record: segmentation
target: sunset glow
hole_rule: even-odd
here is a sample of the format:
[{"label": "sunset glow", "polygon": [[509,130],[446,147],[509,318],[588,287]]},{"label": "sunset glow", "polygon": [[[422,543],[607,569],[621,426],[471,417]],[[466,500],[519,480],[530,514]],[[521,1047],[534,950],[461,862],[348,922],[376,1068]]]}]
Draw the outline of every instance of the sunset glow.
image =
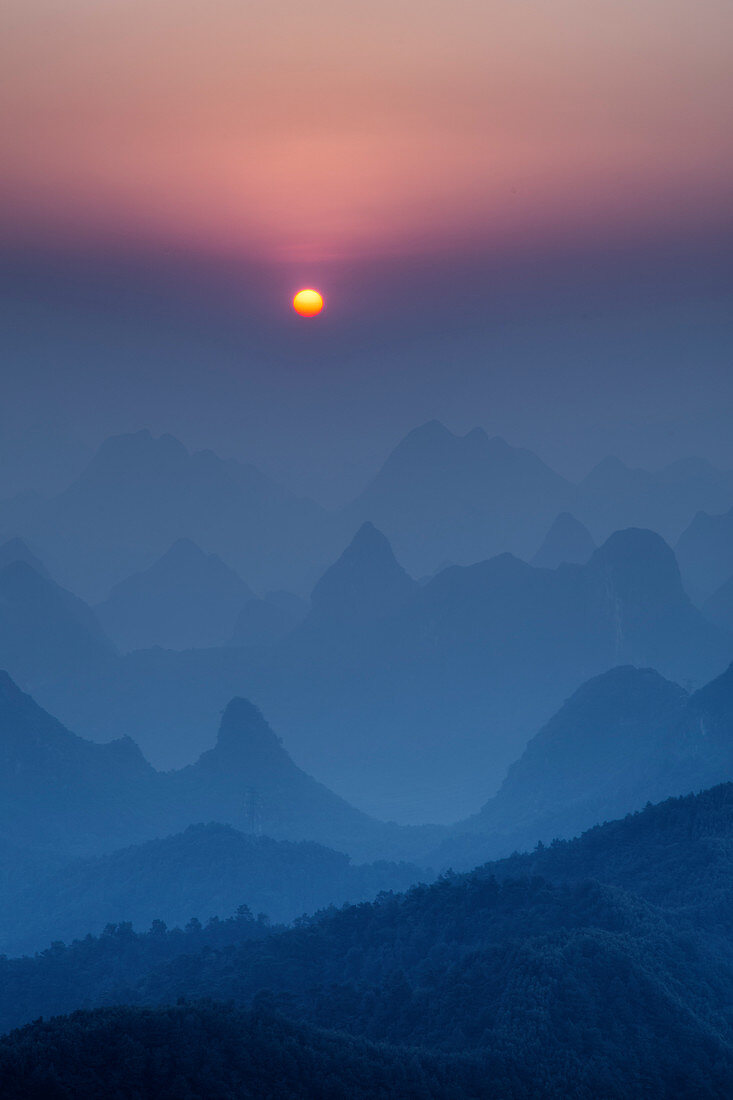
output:
[{"label": "sunset glow", "polygon": [[363,7],[323,0],[318,19],[294,0],[281,0],[258,9],[224,0],[175,4],[170,0],[54,3],[10,0],[4,31],[3,75],[8,105],[0,131],[4,182],[0,191],[0,223],[18,235],[102,235],[171,240],[287,261],[349,259],[480,240],[505,242],[617,232],[720,221],[727,216],[733,179],[728,106],[733,100],[733,68],[729,63],[733,6],[714,0],[685,3],[674,0],[556,0],[552,3],[470,0],[421,7],[378,0]]}]

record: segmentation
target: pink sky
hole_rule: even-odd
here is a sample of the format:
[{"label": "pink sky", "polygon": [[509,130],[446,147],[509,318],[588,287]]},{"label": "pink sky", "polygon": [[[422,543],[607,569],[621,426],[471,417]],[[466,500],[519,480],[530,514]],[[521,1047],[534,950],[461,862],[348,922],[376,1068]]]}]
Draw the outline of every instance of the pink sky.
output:
[{"label": "pink sky", "polygon": [[0,221],[22,239],[114,235],[171,238],[182,243],[302,263],[415,250],[479,239],[502,244],[557,237],[707,227],[729,217],[733,192],[733,4],[728,0],[379,0],[267,0],[6,0],[0,31],[4,97]]}]

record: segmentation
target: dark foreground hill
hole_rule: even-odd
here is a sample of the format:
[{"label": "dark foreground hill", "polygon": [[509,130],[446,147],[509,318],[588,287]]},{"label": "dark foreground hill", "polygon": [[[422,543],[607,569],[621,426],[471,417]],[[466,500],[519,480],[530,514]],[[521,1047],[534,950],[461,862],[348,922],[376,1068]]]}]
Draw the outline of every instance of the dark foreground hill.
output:
[{"label": "dark foreground hill", "polygon": [[549,845],[538,844],[534,850],[485,865],[475,873],[500,879],[539,876],[556,884],[576,883],[593,879],[621,888],[669,911],[684,910],[686,916],[694,920],[697,911],[702,924],[713,922],[717,911],[724,915],[731,899],[730,867],[733,860],[733,784],[727,782],[699,794],[670,799],[619,820],[594,827],[573,840],[554,841]]},{"label": "dark foreground hill", "polygon": [[0,1040],[0,1078],[4,1100],[60,1100],[73,1097],[88,1100],[134,1097],[138,1100],[233,1100],[311,1100],[315,1097],[333,1100],[397,1096],[419,1100],[442,1097],[462,1098],[493,1095],[486,1088],[485,1068],[475,1060],[432,1056],[422,1051],[406,1051],[292,1024],[266,1011],[246,1012],[210,1002],[157,1009],[112,1008],[41,1021]]},{"label": "dark foreground hill", "polygon": [[[528,877],[521,866],[487,866],[470,875],[442,877],[437,883],[304,921],[297,928],[267,935],[257,923],[244,919],[180,933],[155,930],[143,937],[124,927],[66,948],[58,945],[34,959],[0,961],[0,1026],[7,1028],[47,1013],[125,1002],[142,1006],[202,997],[270,1007],[299,1025],[335,1028],[356,1038],[399,1045],[429,1047],[441,1055],[468,1054],[485,1065],[485,1096],[646,1097],[729,1096],[733,1085],[733,1022],[729,1013],[733,989],[733,786],[725,785],[702,795],[673,801],[592,831],[580,840],[534,855],[539,865],[525,869],[549,875]],[[238,925],[247,936],[238,942]]]}]

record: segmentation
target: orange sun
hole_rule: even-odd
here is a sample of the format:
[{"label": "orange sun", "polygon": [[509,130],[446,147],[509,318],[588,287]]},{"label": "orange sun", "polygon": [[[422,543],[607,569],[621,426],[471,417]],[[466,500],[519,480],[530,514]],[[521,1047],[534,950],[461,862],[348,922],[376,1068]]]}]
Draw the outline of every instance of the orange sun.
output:
[{"label": "orange sun", "polygon": [[324,303],[322,295],[317,291],[311,288],[306,288],[301,290],[294,296],[292,304],[296,312],[302,316],[307,317],[311,317],[317,315],[323,309]]}]

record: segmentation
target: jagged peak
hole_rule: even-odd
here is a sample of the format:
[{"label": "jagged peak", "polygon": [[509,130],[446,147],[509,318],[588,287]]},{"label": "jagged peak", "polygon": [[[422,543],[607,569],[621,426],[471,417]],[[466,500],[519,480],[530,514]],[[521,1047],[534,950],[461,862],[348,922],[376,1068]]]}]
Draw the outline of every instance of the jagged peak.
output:
[{"label": "jagged peak", "polygon": [[410,577],[396,559],[389,541],[369,520],[361,526],[339,558],[323,575],[313,589],[312,600],[315,609],[341,618],[355,615],[377,616],[404,601],[417,587],[417,582]]},{"label": "jagged peak", "polygon": [[148,467],[152,465],[177,466],[189,459],[190,455],[183,443],[171,434],[165,433],[157,437],[152,435],[149,429],[145,428],[135,432],[118,434],[104,440],[87,466],[82,478],[92,477],[102,473],[136,471],[141,465]]},{"label": "jagged peak", "polygon": [[585,479],[586,482],[596,480],[605,479],[610,476],[615,476],[621,474],[625,475],[631,472],[631,468],[619,458],[614,455],[608,455],[595,464],[589,472]]},{"label": "jagged peak", "polygon": [[441,456],[453,451],[460,438],[453,433],[440,421],[433,419],[409,431],[395,446],[387,457],[383,470],[401,466],[405,464],[422,463],[436,456]]},{"label": "jagged peak", "polygon": [[119,592],[126,593],[145,579],[160,582],[172,577],[180,579],[187,577],[200,578],[204,575],[216,578],[228,578],[231,583],[239,585],[246,597],[253,595],[239,575],[216,554],[205,551],[192,539],[183,536],[173,542],[163,554],[148,567],[125,578],[114,587],[110,595]]},{"label": "jagged peak", "polygon": [[371,553],[375,551],[386,554],[394,559],[394,555],[391,546],[386,536],[368,519],[358,528],[344,554],[352,553],[356,554],[364,552]]},{"label": "jagged peak", "polygon": [[404,443],[413,442],[428,442],[434,440],[440,440],[455,439],[458,437],[452,432],[438,418],[434,418],[426,422],[409,431],[402,441]]},{"label": "jagged peak", "polygon": [[219,560],[216,555],[207,553],[193,540],[187,537],[180,537],[174,541],[155,563],[182,562],[201,563],[213,559]]},{"label": "jagged peak", "polygon": [[213,751],[214,757],[219,757],[223,754],[228,757],[235,756],[244,763],[253,764],[276,760],[290,760],[279,738],[272,729],[257,706],[244,697],[234,697],[227,705],[222,714],[216,745]]}]

